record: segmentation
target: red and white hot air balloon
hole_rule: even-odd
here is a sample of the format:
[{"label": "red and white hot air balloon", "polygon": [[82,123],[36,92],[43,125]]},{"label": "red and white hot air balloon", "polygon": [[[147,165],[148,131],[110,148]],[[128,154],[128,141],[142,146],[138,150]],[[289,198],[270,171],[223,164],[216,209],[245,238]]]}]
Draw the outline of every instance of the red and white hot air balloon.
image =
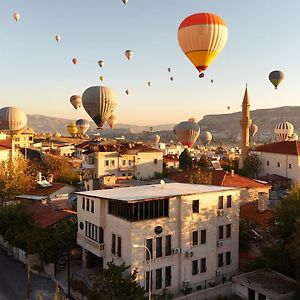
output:
[{"label": "red and white hot air balloon", "polygon": [[76,58],[73,58],[72,61],[74,65],[77,65],[79,62],[80,61]]},{"label": "red and white hot air balloon", "polygon": [[174,132],[178,138],[181,144],[188,147],[192,147],[198,138],[200,134],[200,128],[198,124],[196,122],[192,121],[184,121],[177,124],[174,128]]},{"label": "red and white hot air balloon", "polygon": [[20,17],[20,14],[16,12],[14,13],[13,14],[13,18],[16,22],[19,21]]}]

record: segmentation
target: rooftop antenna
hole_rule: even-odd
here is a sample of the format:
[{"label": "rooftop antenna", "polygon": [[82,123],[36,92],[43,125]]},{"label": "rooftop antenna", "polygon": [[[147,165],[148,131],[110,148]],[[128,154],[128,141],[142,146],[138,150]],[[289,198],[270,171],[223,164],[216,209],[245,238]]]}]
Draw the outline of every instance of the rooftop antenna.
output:
[{"label": "rooftop antenna", "polygon": [[163,187],[167,184],[166,183],[164,180],[160,180],[160,182],[161,188],[165,188]]}]

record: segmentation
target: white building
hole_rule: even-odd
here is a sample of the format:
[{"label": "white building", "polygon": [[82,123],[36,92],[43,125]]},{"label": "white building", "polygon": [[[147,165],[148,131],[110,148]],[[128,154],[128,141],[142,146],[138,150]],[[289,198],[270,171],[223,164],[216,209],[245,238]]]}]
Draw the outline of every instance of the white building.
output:
[{"label": "white building", "polygon": [[261,177],[268,175],[274,174],[279,175],[283,177],[291,179],[295,184],[300,182],[300,141],[284,141],[281,142],[263,145],[258,146],[251,152],[257,155],[262,163],[259,175]]},{"label": "white building", "polygon": [[138,282],[148,290],[149,284],[149,271],[150,263],[149,256],[144,248],[137,248],[132,245],[147,246],[152,254],[151,264],[152,276],[152,291],[159,293],[164,288],[170,289],[172,293],[177,293],[183,289],[194,290],[207,287],[209,283],[219,283],[231,277],[238,269],[239,202],[242,189],[230,187],[173,183],[163,185],[150,185],[135,187],[77,192],[78,229],[77,242],[83,249],[83,262],[87,265],[91,265],[92,260],[103,267],[111,260],[118,264],[124,262],[131,267],[131,271],[138,269]]},{"label": "white building", "polygon": [[100,178],[98,177],[106,175],[125,176],[134,176],[138,179],[145,180],[152,178],[158,173],[162,173],[163,169],[163,153],[160,151],[141,144],[132,143],[126,144],[120,144],[105,142],[101,142],[97,143],[93,143],[90,145],[85,145],[84,149],[80,148],[80,154],[83,159],[82,169],[84,172],[85,179],[90,180]]}]

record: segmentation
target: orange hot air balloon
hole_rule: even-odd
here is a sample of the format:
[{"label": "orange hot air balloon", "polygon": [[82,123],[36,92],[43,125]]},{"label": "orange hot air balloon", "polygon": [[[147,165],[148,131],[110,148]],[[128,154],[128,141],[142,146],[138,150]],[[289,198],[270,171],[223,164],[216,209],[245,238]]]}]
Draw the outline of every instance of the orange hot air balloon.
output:
[{"label": "orange hot air balloon", "polygon": [[184,53],[197,69],[203,78],[203,71],[205,71],[212,62],[219,54],[225,46],[227,40],[228,32],[227,26],[222,18],[212,13],[199,13],[189,16],[183,20],[178,29],[178,41],[181,48]]},{"label": "orange hot air balloon", "polygon": [[73,58],[72,61],[74,65],[78,64],[79,62],[80,61],[76,58]]}]

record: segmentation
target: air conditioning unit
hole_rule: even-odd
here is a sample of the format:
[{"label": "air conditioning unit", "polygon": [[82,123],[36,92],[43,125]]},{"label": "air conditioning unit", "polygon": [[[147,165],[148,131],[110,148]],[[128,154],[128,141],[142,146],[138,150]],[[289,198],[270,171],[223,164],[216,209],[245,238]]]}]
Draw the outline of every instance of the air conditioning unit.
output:
[{"label": "air conditioning unit", "polygon": [[223,241],[222,240],[218,240],[217,243],[217,247],[222,247],[223,245]]},{"label": "air conditioning unit", "polygon": [[216,272],[216,276],[221,276],[222,275],[222,271],[217,269]]},{"label": "air conditioning unit", "polygon": [[223,216],[224,215],[224,211],[222,210],[218,210],[217,212],[217,216]]},{"label": "air conditioning unit", "polygon": [[175,248],[173,249],[172,250],[173,254],[180,254],[181,253],[181,249],[179,248]]},{"label": "air conditioning unit", "polygon": [[192,250],[188,250],[186,253],[186,254],[188,258],[192,258],[194,255],[194,251]]},{"label": "air conditioning unit", "polygon": [[188,280],[184,280],[183,282],[183,286],[186,287],[188,287],[190,285],[190,281]]}]

